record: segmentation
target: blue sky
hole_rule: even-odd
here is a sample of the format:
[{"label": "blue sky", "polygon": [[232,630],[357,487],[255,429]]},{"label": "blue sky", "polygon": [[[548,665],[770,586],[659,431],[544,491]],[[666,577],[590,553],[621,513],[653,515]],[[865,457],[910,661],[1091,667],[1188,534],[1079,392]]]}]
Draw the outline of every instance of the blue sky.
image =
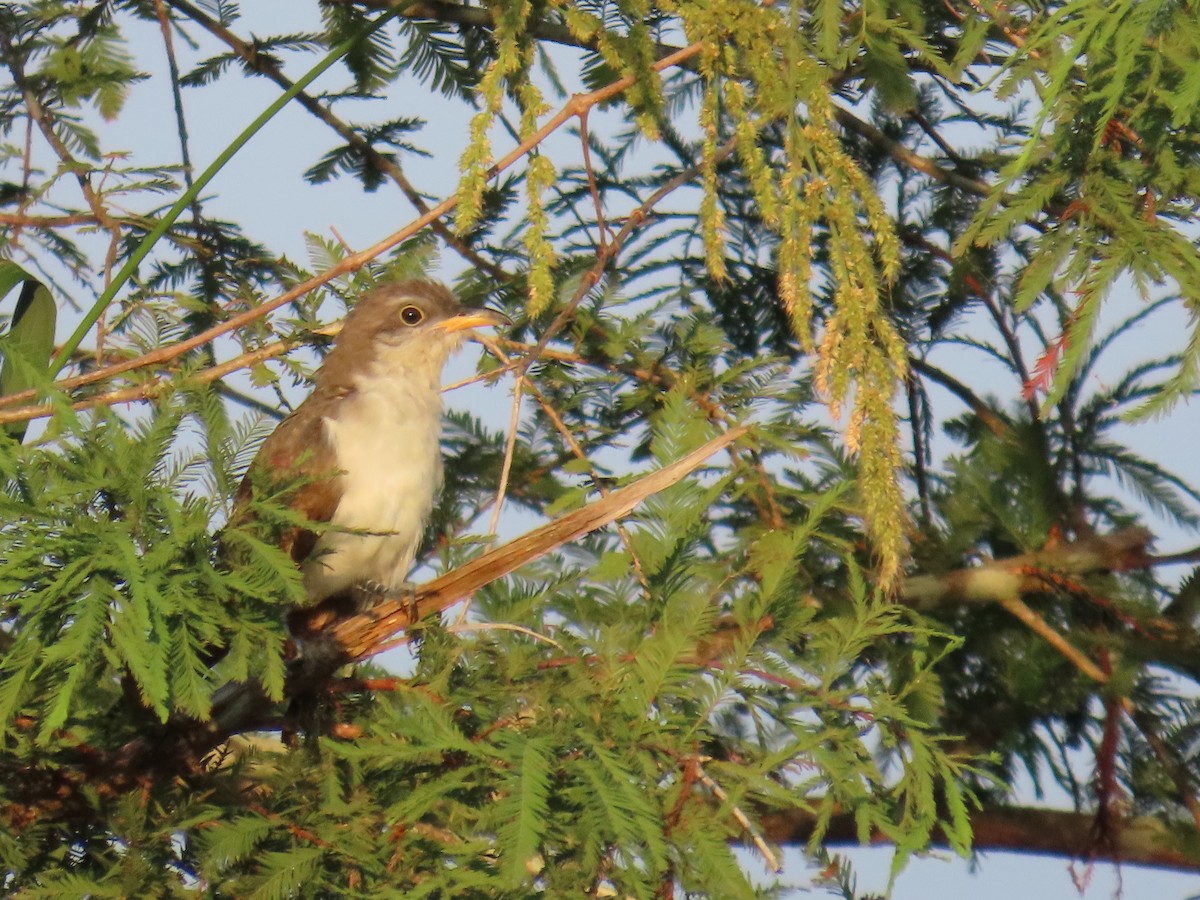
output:
[{"label": "blue sky", "polygon": [[[204,201],[206,213],[244,224],[247,234],[300,259],[306,259],[304,236],[308,231],[331,238],[334,228],[354,249],[370,244],[413,219],[413,210],[390,184],[366,195],[349,178],[322,186],[309,186],[300,176],[319,154],[339,141],[334,134],[298,107],[283,111],[220,173]],[[913,863],[899,879],[894,894],[897,900],[955,897],[995,900],[1014,898],[1069,898],[1078,896],[1069,860],[990,853],[971,863],[941,853]],[[163,118],[172,104],[159,32],[146,23],[131,29],[133,57],[156,75],[136,87],[119,121],[103,129],[107,149],[131,148],[147,163],[179,157],[174,122]],[[461,105],[418,89],[394,92],[386,115],[422,116],[430,125],[413,140],[431,153],[430,158],[405,161],[406,171],[419,189],[439,197],[452,193],[470,112]],[[278,95],[278,87],[263,79],[246,79],[233,75],[214,88],[184,92],[192,155],[198,169],[203,168],[243,127]],[[1130,426],[1126,433],[1139,448],[1194,482],[1199,481],[1194,449],[1195,411],[1184,407],[1167,420]],[[1200,877],[1125,866],[1120,881],[1112,866],[1097,866],[1082,897],[1107,899],[1122,886],[1125,898],[1182,898],[1200,893]],[[245,17],[232,28],[240,36],[315,28],[317,4],[282,0],[259,0],[244,4]],[[1169,315],[1145,325],[1137,345],[1121,352],[1133,354],[1157,352],[1180,341],[1182,317]],[[884,890],[891,857],[885,849],[848,850],[858,869],[860,890]],[[489,403],[478,393],[463,398],[496,429],[506,426],[508,404],[493,392]],[[203,44],[198,55],[177,39],[181,68],[222,50],[196,29],[190,31]],[[549,143],[547,150],[564,165],[576,162],[578,141],[562,136]],[[784,881],[803,886],[807,869],[799,853],[790,853]],[[1163,553],[1195,544],[1194,535],[1164,535]],[[464,263],[447,251],[442,275],[450,280]],[[1015,387],[998,379],[989,389],[999,396],[1013,397]],[[447,373],[448,381],[465,374],[472,365],[465,359]],[[328,89],[341,81],[335,73],[317,85]],[[1116,298],[1113,307],[1131,309],[1132,298]],[[498,152],[508,149],[508,137],[497,135]],[[747,868],[752,871],[762,865],[747,852]],[[72,327],[69,319],[59,326],[62,336]],[[938,403],[955,402],[943,395]],[[92,298],[78,296],[84,306]]]}]

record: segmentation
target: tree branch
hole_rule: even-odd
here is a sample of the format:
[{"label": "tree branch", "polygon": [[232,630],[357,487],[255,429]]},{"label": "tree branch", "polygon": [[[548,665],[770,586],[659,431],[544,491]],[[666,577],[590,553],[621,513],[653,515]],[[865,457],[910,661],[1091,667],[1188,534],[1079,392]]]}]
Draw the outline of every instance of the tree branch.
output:
[{"label": "tree branch", "polygon": [[[896,161],[939,181],[980,197],[989,195],[990,186],[984,181],[967,177],[941,166],[937,162],[911,150],[845,109],[834,105],[834,117],[843,128],[856,134],[882,149]],[[420,20],[430,20],[470,27],[494,29],[494,20],[489,10],[434,0],[429,2],[411,3],[399,13],[399,17]],[[557,23],[540,20],[527,23],[528,32],[541,40],[581,49],[596,50],[596,44],[576,38],[568,28]],[[350,5],[382,10],[402,5],[401,0],[320,0],[325,5]],[[677,52],[681,48],[655,41],[655,51],[660,60]]]},{"label": "tree branch", "polygon": [[[685,478],[704,462],[748,433],[743,425],[722,434],[674,462],[641,477],[601,499],[543,525],[421,586],[414,596],[384,597],[377,605],[358,615],[317,621],[321,607],[306,611],[310,638],[326,638],[324,647],[314,640],[305,645],[312,655],[299,658],[289,673],[286,689],[288,697],[302,696],[323,685],[338,666],[382,651],[395,635],[423,617],[439,611],[560,546],[623,517],[644,500]],[[91,796],[106,800],[145,786],[148,782],[201,772],[205,755],[235,734],[278,724],[277,706],[255,682],[230,682],[215,693],[210,721],[176,718],[150,734],[145,734],[108,753],[80,745],[68,758],[55,758],[53,766],[9,774],[3,814],[14,824],[24,826],[45,819],[87,821],[97,814]]]},{"label": "tree branch", "polygon": [[[420,214],[428,213],[429,207],[425,199],[407,178],[399,165],[380,152],[355,129],[335,115],[331,109],[306,92],[302,91],[295,96],[296,101],[315,117],[327,125],[360,154],[377,171],[391,179]],[[285,90],[290,90],[293,84],[269,55],[257,52],[253,47],[186,0],[165,0],[171,7],[182,13],[227,45],[240,57],[247,68],[270,79]],[[491,262],[482,258],[445,224],[439,218],[430,222],[431,229],[470,264],[501,280],[511,280],[514,276]]]},{"label": "tree branch", "polygon": [[[1007,851],[1044,854],[1062,857],[1167,868],[1200,872],[1200,832],[1186,823],[1167,822],[1151,815],[1126,820],[1113,836],[1111,843],[1097,843],[1094,830],[1095,818],[1092,814],[1046,809],[1022,807],[989,807],[974,812],[971,818],[974,851]],[[812,835],[816,822],[815,815],[799,810],[760,810],[759,826],[768,840],[781,845],[803,845]],[[858,844],[857,828],[852,813],[841,813],[834,816],[826,833],[825,844]],[[889,844],[888,837],[876,832],[869,838],[872,844]],[[934,835],[935,843],[946,844],[945,834]]]},{"label": "tree branch", "polygon": [[[57,381],[54,388],[67,390],[108,379],[126,372],[171,361],[296,300],[340,275],[357,270],[371,260],[406,240],[456,207],[458,199],[452,196],[433,207],[403,228],[366,249],[345,257],[335,265],[256,307],[245,311],[177,343],[159,348],[136,358]],[[526,139],[492,166],[488,173],[489,179],[508,169],[565,124],[585,111],[622,93],[634,83],[633,76],[626,76],[590,93],[575,95],[533,135]],[[656,62],[652,68],[660,71],[680,64],[698,53],[702,46],[698,42]],[[36,399],[39,393],[36,388],[0,397],[0,408]],[[53,411],[42,407],[26,407],[27,418],[35,418]],[[653,201],[673,187],[667,185],[651,196]],[[637,224],[632,216],[625,226],[632,227]]]},{"label": "tree branch", "polygon": [[1005,559],[990,561],[978,566],[959,569],[937,575],[919,575],[908,578],[899,589],[900,602],[924,612],[951,605],[995,602],[1046,589],[1045,572],[1080,574],[1104,571],[1123,571],[1148,567],[1153,559],[1145,551],[1153,536],[1143,527],[1130,527],[1110,534],[1093,536]]},{"label": "tree branch", "polygon": [[910,355],[907,362],[911,369],[948,390],[965,403],[982,423],[997,437],[1004,438],[1010,434],[1010,427],[1006,421],[967,386],[949,374],[921,359]]}]

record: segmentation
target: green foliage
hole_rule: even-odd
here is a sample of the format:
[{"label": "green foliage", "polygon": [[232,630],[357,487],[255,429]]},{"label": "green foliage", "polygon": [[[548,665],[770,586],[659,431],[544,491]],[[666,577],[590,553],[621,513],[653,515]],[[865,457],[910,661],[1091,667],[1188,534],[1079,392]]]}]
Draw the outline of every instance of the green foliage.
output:
[{"label": "green foliage", "polygon": [[[1128,416],[1170,410],[1197,391],[1197,33],[1185,3],[1075,0],[1045,4],[800,3],[555,0],[461,4],[322,3],[316,31],[243,34],[238,5],[217,0],[72,4],[0,4],[0,290],[27,285],[5,340],[0,394],[37,386],[56,414],[26,445],[0,435],[0,860],[5,890],[23,896],[349,896],[446,897],[765,895],[734,850],[780,818],[842,896],[857,896],[851,871],[827,851],[835,835],[894,844],[894,875],[936,839],[968,854],[972,816],[1014,803],[1020,776],[1065,790],[1078,810],[1132,810],[1191,835],[1200,617],[1195,576],[1174,585],[1140,544],[1106,570],[1075,571],[1055,550],[1147,522],[1194,530],[1200,518],[1197,481],[1130,445]],[[478,554],[501,481],[507,486],[503,534],[579,506],[743,423],[750,435],[624,518],[478,591],[466,622],[427,620],[412,629],[402,677],[364,663],[315,686],[290,685],[285,617],[304,593],[277,533],[305,522],[283,502],[294,485],[255,494],[252,516],[228,523],[229,502],[262,436],[296,403],[329,342],[327,324],[375,282],[461,268],[461,297],[502,307],[519,322],[482,373],[520,372],[523,404],[513,447],[489,417],[452,407],[443,441],[447,475],[420,563],[444,571]],[[296,102],[337,134],[308,148],[307,182],[412,194],[406,166],[444,140],[419,92],[470,117],[459,142],[456,231],[425,232],[272,313],[152,367],[67,394],[45,381],[172,346],[348,260],[342,241],[306,234],[307,262],[281,256],[279,236],[213,217],[207,205],[226,164],[277,111]],[[174,87],[208,95],[266,75],[281,95],[204,169],[114,144],[108,125],[156,57],[132,35],[160,32],[159,14],[196,60]],[[1020,595],[1043,627],[1035,633],[988,597],[953,593],[974,566],[1021,556]],[[575,77],[590,92],[624,85],[575,121],[578,140],[534,141]],[[53,363],[51,296],[83,312]],[[902,605],[918,575],[947,589],[919,615]],[[98,392],[112,387],[152,402],[119,415]],[[504,133],[530,150],[495,179]],[[252,368],[214,381],[210,366],[244,354]],[[1101,685],[1063,654],[1067,643],[1106,673]],[[1181,335],[1177,346],[1143,346],[1150,327]],[[665,55],[693,43],[680,65],[654,68]],[[79,350],[101,321],[95,354]],[[23,369],[13,346],[34,346]]]},{"label": "green foliage", "polygon": [[[3,666],[0,715],[6,735],[21,730],[20,721],[38,721],[34,745],[55,743],[58,729],[105,730],[105,710],[112,704],[133,702],[163,721],[176,712],[205,717],[221,673],[210,668],[214,650],[229,649],[225,664],[232,672],[251,673],[279,690],[282,680],[280,609],[280,587],[296,580],[280,561],[226,577],[214,565],[211,537],[214,511],[210,500],[174,493],[201,461],[171,457],[182,410],[178,406],[130,428],[115,418],[101,419],[63,440],[53,452],[43,447],[20,449],[10,443],[3,448],[3,570],[0,590],[12,628]],[[240,613],[231,630],[231,609]]]},{"label": "green foliage", "polygon": [[59,42],[47,55],[37,75],[53,82],[64,104],[72,107],[86,101],[93,105],[105,120],[117,118],[125,101],[130,85],[142,77],[131,65],[119,31],[110,25],[84,30],[74,39]]},{"label": "green foliage", "polygon": [[[559,558],[537,564],[526,583],[487,591],[476,600],[486,617],[553,635],[555,645],[510,631],[486,630],[467,638],[426,627],[417,672],[395,691],[347,696],[341,708],[364,732],[353,742],[331,740],[279,760],[278,789],[267,789],[266,809],[222,823],[204,833],[202,855],[221,867],[204,869],[214,885],[235,893],[268,892],[302,873],[311,888],[335,890],[351,876],[362,890],[425,896],[526,896],[531,890],[570,897],[606,884],[625,894],[650,897],[665,876],[691,890],[729,896],[752,896],[729,845],[718,839],[732,830],[728,807],[763,801],[831,810],[839,803],[856,805],[866,826],[879,826],[902,808],[905,834],[925,835],[937,819],[926,791],[958,765],[934,742],[922,742],[919,753],[931,767],[909,783],[891,780],[869,747],[876,727],[902,731],[919,727],[880,679],[851,676],[857,653],[883,635],[909,631],[894,609],[858,600],[853,618],[816,621],[813,609],[794,602],[806,585],[795,573],[795,554],[821,535],[819,516],[769,563],[792,568],[791,582],[766,596],[758,590],[761,552],[740,553],[734,572],[705,546],[707,529],[695,526],[680,542],[677,519],[704,520],[722,493],[682,483],[639,517],[637,544],[652,590],[624,612],[590,571],[605,567],[603,554],[593,555],[564,580]],[[748,628],[728,657],[707,662],[702,648],[719,630],[712,592],[732,579],[742,586],[726,614],[747,626],[769,608],[779,613],[769,636]],[[809,640],[803,673],[776,657],[786,635]],[[672,448],[687,431],[687,407],[677,406],[656,431]],[[859,785],[891,783],[882,807]],[[539,604],[531,587],[559,582]],[[721,803],[704,785],[716,782],[730,798]],[[702,765],[707,781],[695,780],[693,765]],[[773,678],[786,678],[794,688],[782,691]],[[908,771],[899,751],[892,761]]]}]

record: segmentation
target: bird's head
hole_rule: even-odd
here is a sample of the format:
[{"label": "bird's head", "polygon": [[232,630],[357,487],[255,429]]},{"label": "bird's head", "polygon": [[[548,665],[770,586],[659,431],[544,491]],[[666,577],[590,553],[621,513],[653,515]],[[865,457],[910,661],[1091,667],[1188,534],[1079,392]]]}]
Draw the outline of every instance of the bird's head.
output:
[{"label": "bird's head", "polygon": [[476,327],[511,325],[511,320],[495,310],[463,306],[445,286],[428,280],[411,280],[382,285],[364,295],[350,312],[323,367],[328,378],[341,382],[350,374],[380,365],[392,370],[420,371],[436,379],[449,356]]}]

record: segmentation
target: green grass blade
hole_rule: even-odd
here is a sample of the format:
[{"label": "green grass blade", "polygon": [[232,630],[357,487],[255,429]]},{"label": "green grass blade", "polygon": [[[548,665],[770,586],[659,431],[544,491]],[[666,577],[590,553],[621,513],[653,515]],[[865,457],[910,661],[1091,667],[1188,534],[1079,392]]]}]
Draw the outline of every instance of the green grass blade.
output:
[{"label": "green grass blade", "polygon": [[140,243],[61,348],[50,366],[50,377],[56,376],[65,366],[70,357],[96,322],[156,243],[216,175],[246,143],[298,94],[363,40],[400,12],[403,6],[383,14],[359,33],[338,44],[319,62],[273,102],[238,135],[195,180]]},{"label": "green grass blade", "polygon": [[[18,285],[22,286],[0,352],[3,357],[3,365],[0,369],[0,396],[5,396],[37,386],[46,379],[45,373],[53,351],[57,310],[53,297],[44,284],[11,261],[0,261],[0,301]],[[13,422],[6,426],[7,433],[18,441],[22,440],[27,429],[27,422]]]}]

